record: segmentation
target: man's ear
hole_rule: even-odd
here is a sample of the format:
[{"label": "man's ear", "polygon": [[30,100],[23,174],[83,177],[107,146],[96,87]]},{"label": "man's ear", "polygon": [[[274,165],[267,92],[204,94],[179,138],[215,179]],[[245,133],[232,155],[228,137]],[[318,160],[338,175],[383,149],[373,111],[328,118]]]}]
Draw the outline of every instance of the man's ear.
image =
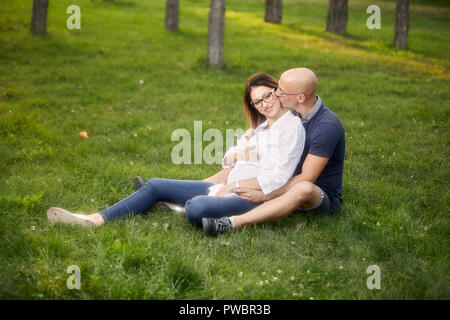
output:
[{"label": "man's ear", "polygon": [[306,96],[302,93],[296,96],[297,101],[299,104],[303,104],[305,102],[306,98]]}]

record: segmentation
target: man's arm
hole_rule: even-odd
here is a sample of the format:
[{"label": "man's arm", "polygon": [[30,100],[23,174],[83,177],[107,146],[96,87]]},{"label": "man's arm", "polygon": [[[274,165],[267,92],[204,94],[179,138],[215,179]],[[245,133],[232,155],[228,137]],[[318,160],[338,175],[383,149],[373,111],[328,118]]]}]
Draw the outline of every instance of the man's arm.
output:
[{"label": "man's arm", "polygon": [[239,188],[233,190],[236,194],[247,200],[251,202],[258,203],[263,201],[267,201],[278,197],[283,194],[295,184],[304,181],[308,181],[314,183],[328,162],[329,158],[316,156],[311,154],[308,154],[303,164],[302,169],[302,173],[290,179],[282,188],[278,189],[267,195],[266,195],[261,191],[254,190],[251,188],[246,188],[242,186]]}]

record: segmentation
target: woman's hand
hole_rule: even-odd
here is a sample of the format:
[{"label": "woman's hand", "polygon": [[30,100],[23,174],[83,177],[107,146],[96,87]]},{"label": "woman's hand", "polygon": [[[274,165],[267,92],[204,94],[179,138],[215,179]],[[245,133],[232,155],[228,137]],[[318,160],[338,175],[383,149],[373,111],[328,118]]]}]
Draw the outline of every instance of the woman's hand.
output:
[{"label": "woman's hand", "polygon": [[251,162],[255,162],[259,161],[260,157],[258,153],[254,150],[255,148],[255,146],[249,146],[244,149],[244,151],[238,151],[236,156],[237,160],[235,161],[240,160]]},{"label": "woman's hand", "polygon": [[244,150],[236,151],[228,154],[224,160],[225,165],[234,165],[237,161],[242,160],[240,161],[256,162],[260,160],[260,157],[258,153],[254,150],[256,146],[249,146],[244,148]]},{"label": "woman's hand", "polygon": [[235,193],[242,198],[253,203],[260,203],[268,200],[266,196],[262,191],[258,190],[243,188],[234,188],[233,192]]}]

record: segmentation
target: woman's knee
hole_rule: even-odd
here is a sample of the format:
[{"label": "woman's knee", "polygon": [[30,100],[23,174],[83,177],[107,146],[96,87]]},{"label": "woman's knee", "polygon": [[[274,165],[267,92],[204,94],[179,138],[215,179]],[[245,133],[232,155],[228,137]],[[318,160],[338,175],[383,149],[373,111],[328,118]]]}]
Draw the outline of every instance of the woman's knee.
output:
[{"label": "woman's knee", "polygon": [[143,186],[143,188],[148,189],[153,189],[158,188],[158,186],[162,184],[164,180],[165,179],[157,178],[152,178],[148,180],[147,180]]},{"label": "woman's knee", "polygon": [[186,217],[191,224],[198,227],[202,227],[202,218],[205,217],[206,207],[202,198],[206,196],[197,196],[187,201],[185,205],[185,213]]},{"label": "woman's knee", "polygon": [[156,178],[152,178],[148,180],[144,183],[147,184],[154,186],[161,182],[162,180],[163,179]]}]

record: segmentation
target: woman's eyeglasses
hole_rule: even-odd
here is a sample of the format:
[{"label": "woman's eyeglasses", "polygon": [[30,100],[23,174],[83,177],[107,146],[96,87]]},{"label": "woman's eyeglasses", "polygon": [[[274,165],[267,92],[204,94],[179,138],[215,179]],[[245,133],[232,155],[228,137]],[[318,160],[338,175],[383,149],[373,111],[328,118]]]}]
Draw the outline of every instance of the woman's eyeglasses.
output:
[{"label": "woman's eyeglasses", "polygon": [[272,103],[274,100],[275,91],[276,89],[274,88],[268,92],[265,93],[262,97],[262,99],[256,100],[252,100],[251,102],[252,106],[258,109],[262,108],[264,104],[262,103],[264,102],[267,104]]}]

